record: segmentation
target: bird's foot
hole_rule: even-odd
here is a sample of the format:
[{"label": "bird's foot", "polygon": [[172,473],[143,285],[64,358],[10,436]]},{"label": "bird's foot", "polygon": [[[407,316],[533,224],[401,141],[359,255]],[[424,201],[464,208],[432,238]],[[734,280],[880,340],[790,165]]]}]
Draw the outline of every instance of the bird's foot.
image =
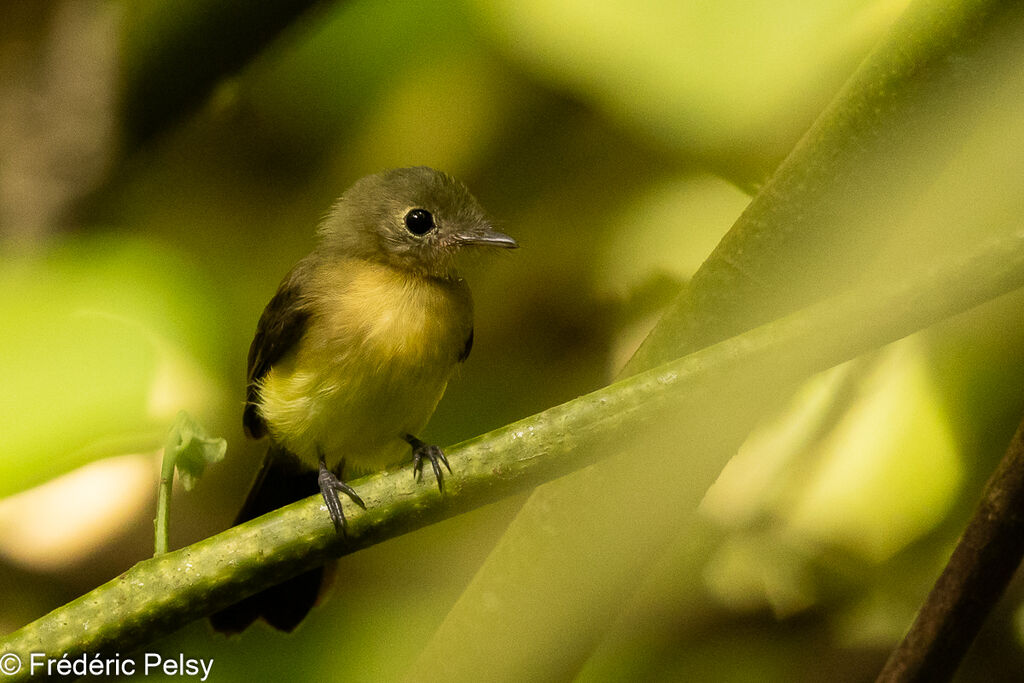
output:
[{"label": "bird's foot", "polygon": [[[354,489],[331,471],[326,465],[325,458],[321,454],[318,481],[319,487],[332,521],[337,532],[345,533],[346,521],[339,497],[338,492],[344,493],[360,508],[365,509],[365,505]],[[344,466],[344,460],[339,469],[343,474]]]},{"label": "bird's foot", "polygon": [[407,433],[405,440],[412,446],[413,465],[413,472],[417,482],[421,478],[424,460],[429,460],[438,485],[439,491],[444,494],[444,480],[440,465],[443,464],[451,474],[451,468],[445,455],[440,447],[428,444]]}]

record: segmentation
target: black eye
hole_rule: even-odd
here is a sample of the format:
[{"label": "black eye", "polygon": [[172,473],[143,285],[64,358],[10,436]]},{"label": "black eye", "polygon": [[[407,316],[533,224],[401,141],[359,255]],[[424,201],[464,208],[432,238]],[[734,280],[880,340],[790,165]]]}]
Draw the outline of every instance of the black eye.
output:
[{"label": "black eye", "polygon": [[419,236],[427,233],[435,227],[433,216],[429,211],[419,208],[410,210],[406,215],[404,220],[406,227],[413,234]]}]

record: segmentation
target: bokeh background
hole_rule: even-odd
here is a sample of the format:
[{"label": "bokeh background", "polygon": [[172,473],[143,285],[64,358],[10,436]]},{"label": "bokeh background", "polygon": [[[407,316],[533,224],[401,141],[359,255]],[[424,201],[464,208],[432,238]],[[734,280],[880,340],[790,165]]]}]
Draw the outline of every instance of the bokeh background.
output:
[{"label": "bokeh background", "polygon": [[[11,632],[150,556],[160,446],[177,410],[185,409],[228,444],[228,455],[188,494],[175,490],[171,546],[193,543],[230,525],[262,452],[243,437],[240,423],[246,353],[260,312],[291,265],[312,247],[314,227],[338,194],[358,177],[390,167],[426,163],[461,178],[522,249],[464,264],[477,306],[476,345],[423,436],[434,443],[452,444],[607,384],[763,184],[908,4],[906,0],[743,1],[501,0],[413,3],[384,0],[244,3],[225,0],[42,0],[5,4],[0,49],[0,633]],[[1013,295],[816,377],[766,412],[703,502],[700,524],[637,566],[635,591],[621,595],[622,611],[588,652],[571,651],[550,678],[762,681],[867,680],[879,669],[943,565],[1024,407],[1020,296]],[[415,663],[525,500],[525,494],[347,557],[340,563],[334,596],[288,637],[260,625],[229,641],[198,621],[148,648],[169,656],[213,658],[216,681],[431,678]],[[1021,47],[1017,32],[1003,39],[992,81],[936,96],[936,117],[969,113],[909,220],[927,226],[940,215],[970,241],[975,224],[1015,226],[1024,207]],[[1024,669],[1024,611],[1016,585],[987,625],[961,672],[962,680],[1020,680]],[[884,180],[888,187],[932,164],[928,126]],[[565,557],[572,571],[587,572],[592,558]],[[845,200],[855,208],[871,187],[859,186]],[[700,444],[678,444],[678,458],[691,457]],[[870,203],[864,221],[889,219]],[[911,239],[892,231],[894,251]]]}]

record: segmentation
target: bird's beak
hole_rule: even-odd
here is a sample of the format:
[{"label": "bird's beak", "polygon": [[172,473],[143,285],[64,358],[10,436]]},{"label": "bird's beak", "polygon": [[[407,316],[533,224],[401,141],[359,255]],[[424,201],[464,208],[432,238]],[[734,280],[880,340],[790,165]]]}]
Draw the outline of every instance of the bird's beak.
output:
[{"label": "bird's beak", "polygon": [[507,235],[490,228],[484,228],[482,229],[458,233],[454,237],[457,242],[464,245],[486,246],[510,249],[515,248],[519,246],[516,240]]}]

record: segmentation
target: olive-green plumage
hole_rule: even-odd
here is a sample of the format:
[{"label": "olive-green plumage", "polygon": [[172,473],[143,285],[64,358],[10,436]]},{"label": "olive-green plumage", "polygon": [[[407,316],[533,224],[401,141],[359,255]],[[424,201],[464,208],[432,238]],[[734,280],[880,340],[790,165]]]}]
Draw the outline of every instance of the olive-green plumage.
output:
[{"label": "olive-green plumage", "polygon": [[[467,357],[474,337],[470,291],[455,269],[455,254],[470,246],[516,247],[514,239],[493,230],[478,204],[461,183],[447,175],[423,166],[388,171],[361,179],[343,194],[319,229],[318,246],[290,271],[262,315],[249,353],[248,392],[243,421],[247,434],[254,438],[269,437],[270,445],[264,465],[236,522],[247,520],[320,489],[338,531],[344,531],[344,515],[336,494],[339,490],[362,505],[354,491],[340,480],[342,465],[357,473],[380,470],[413,455],[418,468],[427,458],[441,486],[440,462],[448,466],[441,451],[415,438],[431,416],[455,367]],[[313,604],[322,571],[317,569],[218,613],[211,619],[216,629],[236,633],[261,616],[278,628],[292,630]]]}]

